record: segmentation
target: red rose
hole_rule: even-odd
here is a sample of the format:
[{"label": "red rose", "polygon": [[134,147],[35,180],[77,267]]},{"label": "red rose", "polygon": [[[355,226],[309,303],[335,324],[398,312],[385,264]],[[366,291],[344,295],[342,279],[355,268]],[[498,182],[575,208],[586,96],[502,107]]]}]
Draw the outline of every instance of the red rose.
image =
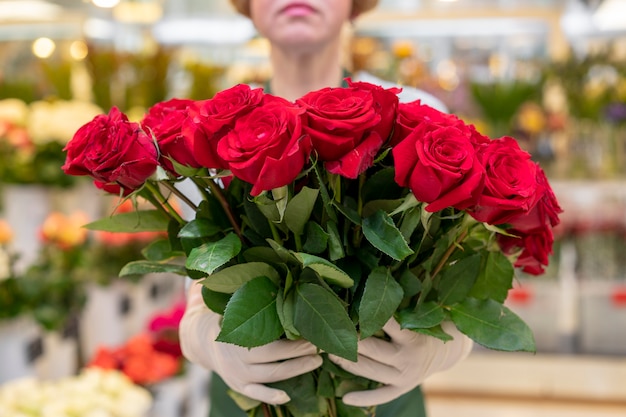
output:
[{"label": "red rose", "polygon": [[461,120],[456,115],[444,113],[427,105],[422,104],[419,100],[407,103],[400,103],[398,107],[395,127],[392,139],[390,145],[394,146],[408,136],[416,127],[422,123],[428,123],[432,125],[449,126],[462,126],[462,129],[469,131],[472,141],[477,144],[489,142],[489,138],[479,133],[473,125],[468,125]]},{"label": "red rose", "polygon": [[518,230],[527,231],[542,227],[545,225],[556,226],[560,223],[559,214],[563,212],[550,186],[543,170],[537,164],[537,190],[539,198],[537,202],[531,210],[527,213],[514,218],[509,221],[512,227]]},{"label": "red rose", "polygon": [[309,157],[311,150],[311,144],[310,137],[304,133],[302,125],[302,117],[304,110],[282,98],[266,95],[261,106],[254,109],[237,120],[233,128],[218,144],[217,151],[220,157],[226,162],[227,166],[235,176],[254,185],[250,193],[254,196],[259,195],[263,191],[283,186],[290,183],[298,176]]},{"label": "red rose", "polygon": [[395,180],[401,187],[409,187],[418,200],[430,204],[426,207],[427,211],[434,212],[449,207],[464,209],[475,204],[483,186],[484,178],[484,169],[477,156],[475,146],[471,139],[471,130],[464,125],[456,123],[449,126],[433,123],[425,120],[404,139],[392,149],[395,168]]},{"label": "red rose", "polygon": [[114,107],[110,111],[108,115],[99,115],[79,129],[64,149],[67,153],[65,163],[62,168],[68,175],[88,175],[92,177],[107,191],[121,187],[124,194],[128,194],[142,186],[146,180],[155,172],[157,165],[157,150],[152,138],[141,129],[138,123],[131,123],[124,114]]},{"label": "red rose", "polygon": [[503,137],[480,147],[479,158],[485,168],[485,186],[476,206],[470,209],[470,213],[476,220],[496,225],[507,223],[514,219],[529,213],[542,196],[543,188],[538,182],[538,167],[531,159],[530,155],[520,148],[516,140],[510,137]]},{"label": "red rose", "polygon": [[514,264],[515,267],[520,268],[525,272],[534,275],[541,275],[544,271],[544,266],[547,266],[549,262],[549,257],[553,252],[553,247],[554,239],[552,230],[549,226],[545,225],[546,226],[527,232],[516,230],[507,230],[514,236],[498,235],[498,242],[504,254],[511,255],[522,249]]},{"label": "red rose", "polygon": [[329,172],[351,178],[355,178],[372,165],[375,156],[390,135],[398,101],[396,90],[386,90],[368,83],[355,83],[347,88],[326,88],[309,93],[295,102],[306,109],[307,124],[304,129],[311,136],[311,140],[320,160],[326,162],[326,168]]},{"label": "red rose", "polygon": [[218,93],[211,99],[199,102],[198,107],[192,111],[191,118],[184,128],[184,134],[193,138],[195,159],[204,167],[217,169],[226,168],[225,163],[217,153],[217,144],[233,127],[236,120],[260,105],[264,95],[262,89],[251,89],[246,85],[241,84]]},{"label": "red rose", "polygon": [[192,136],[182,134],[183,126],[189,115],[189,109],[196,105],[193,100],[172,99],[167,101],[156,104],[150,108],[148,113],[141,122],[144,130],[153,134],[157,142],[160,152],[160,164],[168,171],[178,175],[174,167],[172,160],[181,165],[199,169],[200,165],[196,160],[193,153],[193,145]]}]

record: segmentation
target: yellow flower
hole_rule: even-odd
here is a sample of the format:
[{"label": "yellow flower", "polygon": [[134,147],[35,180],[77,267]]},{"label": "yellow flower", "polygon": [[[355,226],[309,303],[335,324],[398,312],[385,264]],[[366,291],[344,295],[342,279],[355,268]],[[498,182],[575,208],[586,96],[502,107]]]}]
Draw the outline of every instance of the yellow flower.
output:
[{"label": "yellow flower", "polygon": [[531,103],[527,103],[521,107],[518,117],[518,124],[521,129],[531,134],[539,134],[545,129],[546,119],[542,110],[538,105]]},{"label": "yellow flower", "polygon": [[413,44],[409,41],[404,40],[400,40],[395,42],[392,46],[392,50],[395,57],[399,59],[408,58],[414,54]]}]

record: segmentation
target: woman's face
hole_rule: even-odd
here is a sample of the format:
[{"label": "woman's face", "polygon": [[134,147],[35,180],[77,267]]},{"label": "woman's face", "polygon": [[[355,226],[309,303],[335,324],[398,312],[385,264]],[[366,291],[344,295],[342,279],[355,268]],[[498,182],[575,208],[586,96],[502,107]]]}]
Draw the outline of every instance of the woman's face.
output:
[{"label": "woman's face", "polygon": [[350,18],[352,4],[352,0],[250,0],[250,12],[252,20],[259,33],[268,39],[271,43],[283,48],[294,48],[298,51],[304,52],[318,48],[335,41],[339,38],[343,24]]}]

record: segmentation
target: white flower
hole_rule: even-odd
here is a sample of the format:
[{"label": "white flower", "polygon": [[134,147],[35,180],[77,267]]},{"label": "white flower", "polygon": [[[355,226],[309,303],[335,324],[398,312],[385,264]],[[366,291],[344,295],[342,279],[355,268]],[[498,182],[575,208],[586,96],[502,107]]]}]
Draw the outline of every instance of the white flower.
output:
[{"label": "white flower", "polygon": [[91,103],[78,101],[56,101],[52,102],[38,101],[30,104],[30,114],[28,122],[28,131],[33,142],[39,144],[43,144],[55,141],[65,145],[72,138],[74,134],[81,126],[90,121],[96,116],[102,113],[102,110],[97,106]]},{"label": "white flower", "polygon": [[4,121],[23,126],[26,124],[27,119],[29,111],[28,105],[24,101],[14,98],[8,99],[0,100],[0,121]]},{"label": "white flower", "polygon": [[141,417],[145,416],[152,404],[152,399],[148,391],[134,384],[124,375],[117,371],[111,371],[91,368],[84,370],[79,376],[64,378],[57,381],[38,381],[34,379],[23,379],[10,382],[0,387],[0,417]]}]

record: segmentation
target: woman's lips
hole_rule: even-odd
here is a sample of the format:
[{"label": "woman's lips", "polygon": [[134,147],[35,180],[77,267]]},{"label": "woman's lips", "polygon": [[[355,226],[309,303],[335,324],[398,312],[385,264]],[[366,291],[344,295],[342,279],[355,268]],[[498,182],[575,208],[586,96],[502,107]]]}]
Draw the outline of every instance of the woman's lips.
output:
[{"label": "woman's lips", "polygon": [[310,15],[316,11],[310,6],[306,4],[300,3],[294,3],[289,5],[282,9],[281,13],[292,17],[305,16]]}]

